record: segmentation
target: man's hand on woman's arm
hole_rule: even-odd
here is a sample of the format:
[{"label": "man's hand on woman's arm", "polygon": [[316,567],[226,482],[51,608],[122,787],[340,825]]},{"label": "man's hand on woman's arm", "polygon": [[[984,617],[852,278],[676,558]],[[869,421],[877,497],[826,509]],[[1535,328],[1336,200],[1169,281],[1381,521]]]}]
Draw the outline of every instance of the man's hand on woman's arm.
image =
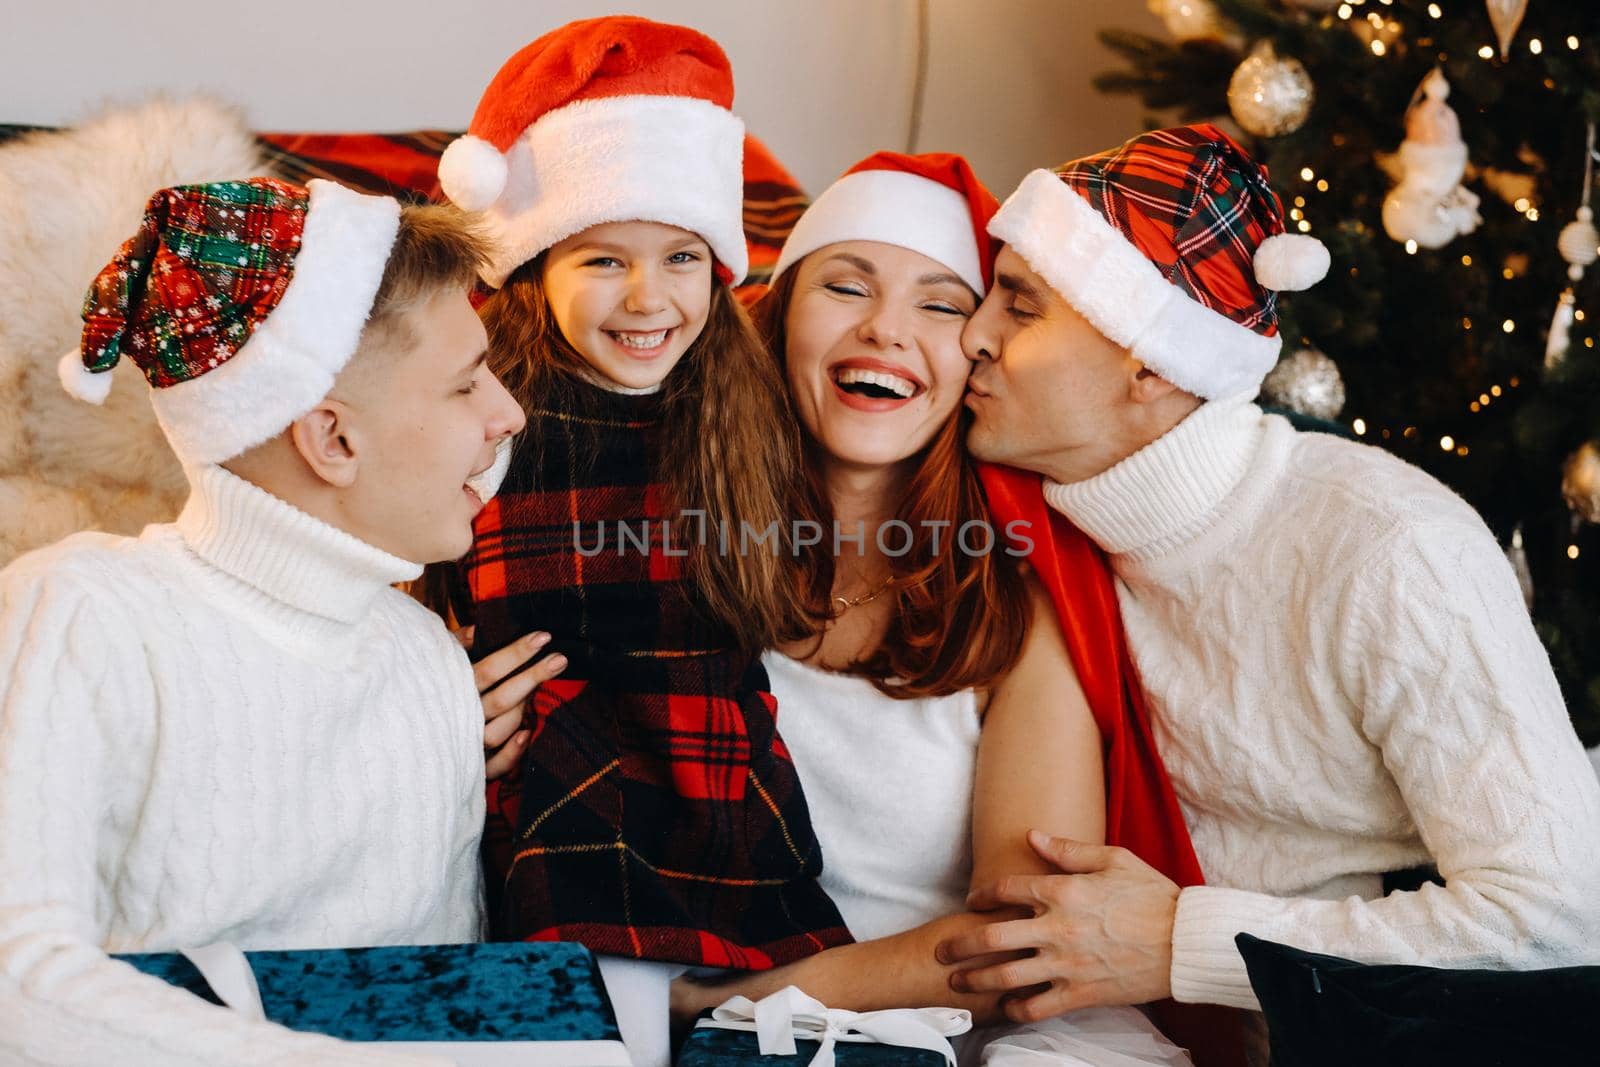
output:
[{"label": "man's hand on woman's arm", "polygon": [[[1076,842],[1030,830],[1028,840],[1039,856],[1064,873],[1007,877],[974,890],[967,903],[976,910],[996,908],[1025,909],[1027,917],[997,920],[943,941],[936,951],[941,962],[956,966],[952,987],[965,992],[1006,993],[1047,986],[1031,995],[1008,998],[1005,1011],[1016,1022],[1034,1021],[1096,1005],[1145,1003],[1171,996],[1172,934],[1180,887],[1123,848]],[[985,962],[996,952],[1028,955],[1002,963]]]}]

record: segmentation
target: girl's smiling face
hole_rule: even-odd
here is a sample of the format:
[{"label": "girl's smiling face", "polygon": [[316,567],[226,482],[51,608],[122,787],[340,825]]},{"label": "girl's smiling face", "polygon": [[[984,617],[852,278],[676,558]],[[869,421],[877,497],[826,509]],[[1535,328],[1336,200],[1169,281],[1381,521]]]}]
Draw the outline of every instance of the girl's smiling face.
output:
[{"label": "girl's smiling face", "polygon": [[542,284],[553,315],[564,337],[596,372],[620,386],[641,390],[661,384],[706,325],[714,282],[712,255],[705,241],[692,232],[662,223],[634,221],[595,225],[554,245],[546,255]]}]

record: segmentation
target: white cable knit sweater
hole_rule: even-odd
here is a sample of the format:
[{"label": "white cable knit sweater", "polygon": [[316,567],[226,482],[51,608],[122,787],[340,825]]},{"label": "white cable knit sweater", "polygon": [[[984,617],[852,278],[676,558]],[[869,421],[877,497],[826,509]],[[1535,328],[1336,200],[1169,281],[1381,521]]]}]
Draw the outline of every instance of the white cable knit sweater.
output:
[{"label": "white cable knit sweater", "polygon": [[[1242,931],[1312,950],[1369,962],[1528,968],[1600,961],[1600,787],[1573,732],[1556,683],[1505,557],[1475,512],[1432,477],[1377,449],[1293,427],[1247,402],[1207,403],[1166,436],[1094,479],[1046,486],[1047,499],[1110,553],[1128,638],[1150,705],[1156,739],[1178,793],[1208,885],[1181,891],[1174,932],[1172,982],[1176,999],[1258,1007],[1232,937]],[[1433,861],[1449,884],[1380,898],[1380,874]]]},{"label": "white cable knit sweater", "polygon": [[0,1064],[432,1064],[249,1021],[106,958],[103,952],[168,951],[225,939],[250,949],[464,942],[479,938],[482,893],[477,851],[483,816],[482,714],[468,660],[439,620],[388,584],[414,577],[421,568],[387,555],[216,467],[196,471],[191,499],[176,524],[150,527],[136,539],[84,533],[19,559],[0,573]]}]

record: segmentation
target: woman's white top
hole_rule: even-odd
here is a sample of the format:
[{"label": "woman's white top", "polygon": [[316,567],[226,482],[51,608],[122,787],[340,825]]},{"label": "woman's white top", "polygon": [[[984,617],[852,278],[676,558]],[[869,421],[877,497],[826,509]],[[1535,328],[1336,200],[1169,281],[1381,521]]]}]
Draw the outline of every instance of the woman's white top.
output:
[{"label": "woman's white top", "polygon": [[944,697],[898,700],[885,696],[870,681],[805,665],[771,650],[763,656],[778,707],[777,727],[798,771],[823,859],[821,883],[858,941],[887,936],[964,908],[972,864],[971,829],[972,794],[980,723],[976,693],[968,689]]}]

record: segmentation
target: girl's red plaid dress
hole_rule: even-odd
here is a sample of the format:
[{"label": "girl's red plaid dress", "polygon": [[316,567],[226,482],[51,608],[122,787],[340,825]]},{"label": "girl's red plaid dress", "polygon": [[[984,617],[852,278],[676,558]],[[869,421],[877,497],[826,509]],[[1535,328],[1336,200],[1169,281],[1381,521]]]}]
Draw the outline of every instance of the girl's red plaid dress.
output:
[{"label": "girl's red plaid dress", "polygon": [[851,940],[836,909],[817,883],[822,861],[794,767],[776,731],[775,704],[758,658],[734,649],[728,635],[695,610],[682,570],[684,545],[667,538],[661,492],[652,475],[662,455],[655,397],[612,393],[595,387],[582,412],[533,410],[525,439],[540,442],[537,455],[517,456],[505,486],[478,519],[476,543],[463,565],[472,596],[477,648],[487,653],[536,628],[553,634],[545,653],[564,652],[570,666],[538,691],[527,724],[533,732],[519,770],[491,787],[484,853],[490,887],[492,928],[497,939],[572,939],[603,953],[708,966],[761,970]]}]

